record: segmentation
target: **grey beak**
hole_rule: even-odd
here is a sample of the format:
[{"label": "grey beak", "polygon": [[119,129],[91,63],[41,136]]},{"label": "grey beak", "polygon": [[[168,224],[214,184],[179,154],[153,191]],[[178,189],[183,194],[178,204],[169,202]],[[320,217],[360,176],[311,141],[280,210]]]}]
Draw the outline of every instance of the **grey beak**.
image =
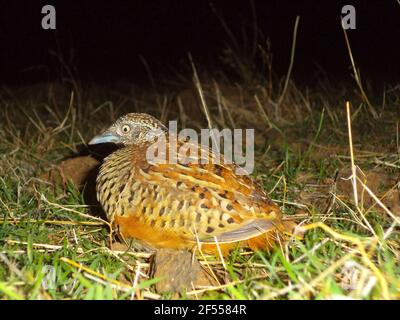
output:
[{"label": "grey beak", "polygon": [[120,141],[119,137],[112,133],[105,131],[107,132],[105,132],[94,137],[88,144],[91,145],[106,143],[117,143]]}]

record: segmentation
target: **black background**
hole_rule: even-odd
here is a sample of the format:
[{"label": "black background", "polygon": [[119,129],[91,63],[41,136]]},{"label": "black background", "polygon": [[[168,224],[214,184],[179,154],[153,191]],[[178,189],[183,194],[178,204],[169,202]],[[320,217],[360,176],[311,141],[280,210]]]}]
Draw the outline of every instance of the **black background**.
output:
[{"label": "black background", "polygon": [[[141,0],[121,1],[12,1],[0,1],[0,82],[18,84],[56,79],[60,74],[59,56],[75,67],[81,79],[108,83],[119,80],[139,81],[148,75],[139,57],[143,55],[156,77],[160,73],[187,64],[188,51],[205,68],[215,69],[228,38],[212,7],[224,18],[227,24],[243,46],[240,35],[242,29],[246,26],[250,36],[253,19],[250,1],[189,1],[161,0],[145,1]],[[300,16],[295,62],[293,73],[295,79],[313,82],[319,75],[321,70],[333,77],[350,79],[352,74],[349,57],[339,19],[343,5],[352,4],[356,7],[357,29],[348,31],[354,56],[363,76],[381,82],[398,82],[400,71],[400,6],[396,0],[322,1],[294,1],[262,0],[254,2],[259,31],[271,39],[274,70],[279,74],[285,74],[289,63],[293,29],[296,16]],[[57,30],[42,30],[41,25],[41,7],[46,4],[52,4],[57,9]],[[57,57],[50,52],[57,52]]]}]

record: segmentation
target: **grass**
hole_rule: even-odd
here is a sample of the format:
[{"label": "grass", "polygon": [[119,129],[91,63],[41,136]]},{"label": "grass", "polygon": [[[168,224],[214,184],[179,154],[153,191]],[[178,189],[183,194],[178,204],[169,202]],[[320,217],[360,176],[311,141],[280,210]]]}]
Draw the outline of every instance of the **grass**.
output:
[{"label": "grass", "polygon": [[[180,295],[182,299],[400,299],[399,192],[400,149],[398,128],[400,91],[398,86],[385,89],[383,105],[378,106],[361,83],[346,34],[346,40],[357,85],[334,86],[321,80],[320,87],[311,89],[298,87],[290,78],[294,57],[297,23],[296,19],[290,65],[284,81],[273,78],[269,51],[256,46],[246,59],[241,58],[239,45],[232,46],[223,58],[239,70],[239,82],[229,82],[226,77],[199,76],[191,59],[191,66],[195,75],[194,84],[188,80],[191,74],[181,75],[165,86],[152,81],[152,89],[138,88],[132,85],[111,86],[85,85],[79,81],[57,82],[16,89],[4,87],[0,89],[1,118],[0,129],[0,299],[166,299],[177,298],[171,293],[156,293],[154,285],[158,280],[149,277],[150,254],[139,249],[111,251],[108,224],[98,216],[96,208],[88,202],[84,192],[71,183],[59,181],[52,186],[43,181],[41,174],[57,166],[63,159],[90,153],[85,143],[121,115],[128,112],[148,112],[162,120],[177,119],[183,127],[205,128],[211,124],[220,128],[254,128],[256,135],[256,168],[253,176],[260,181],[288,218],[295,220],[303,237],[293,237],[269,253],[254,252],[236,249],[225,261],[213,256],[197,256],[205,268],[211,268],[219,283],[215,286],[193,288]],[[267,80],[251,62],[258,57],[265,64]],[[383,181],[376,189],[376,181],[364,179],[372,171]],[[346,113],[343,97],[348,97],[353,104],[352,113]],[[74,79],[73,70],[62,63],[66,78]],[[386,195],[390,190],[395,200],[388,201]],[[354,202],[354,188],[360,192]],[[348,115],[353,129],[348,131]],[[229,34],[235,44],[240,42]],[[358,87],[360,95],[353,93]]]}]

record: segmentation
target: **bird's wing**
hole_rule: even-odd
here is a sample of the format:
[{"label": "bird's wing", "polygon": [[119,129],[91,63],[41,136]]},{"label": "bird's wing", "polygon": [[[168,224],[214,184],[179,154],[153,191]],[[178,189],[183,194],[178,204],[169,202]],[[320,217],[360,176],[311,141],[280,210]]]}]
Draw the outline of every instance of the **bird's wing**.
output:
[{"label": "bird's wing", "polygon": [[[222,156],[219,163],[198,163],[201,156],[196,158],[193,154],[185,156],[177,157],[176,163],[171,163],[168,158],[168,163],[149,163],[146,159],[137,164],[134,176],[135,183],[139,186],[141,194],[146,195],[147,200],[139,201],[135,211],[140,212],[145,209],[145,219],[156,228],[167,231],[172,231],[182,235],[189,239],[205,242],[232,242],[248,239],[260,235],[273,228],[280,220],[280,210],[268,197],[266,193],[249,176],[236,174],[238,167],[234,164],[224,164]],[[208,154],[209,158],[216,158],[216,155],[207,149],[204,154]],[[183,141],[177,144],[182,145]]]}]

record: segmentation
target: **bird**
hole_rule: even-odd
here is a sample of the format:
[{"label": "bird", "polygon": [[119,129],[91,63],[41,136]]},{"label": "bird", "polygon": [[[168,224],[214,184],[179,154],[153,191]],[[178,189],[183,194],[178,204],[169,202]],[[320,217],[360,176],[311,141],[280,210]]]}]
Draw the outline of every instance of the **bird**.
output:
[{"label": "bird", "polygon": [[[280,209],[256,181],[246,174],[238,174],[238,169],[243,169],[234,163],[226,163],[224,156],[206,146],[199,144],[197,154],[180,153],[175,161],[171,161],[171,155],[165,151],[175,143],[179,147],[184,147],[187,139],[173,139],[166,126],[153,116],[143,113],[129,113],[119,118],[106,130],[92,139],[88,145],[108,143],[115,144],[119,147],[102,161],[96,181],[96,192],[98,200],[112,226],[123,239],[134,239],[152,248],[159,248],[197,250],[202,252],[227,255],[230,251],[238,246],[258,250],[268,251],[287,234],[287,227],[282,220],[282,214]],[[167,161],[161,162],[152,161],[148,156],[149,152],[161,140],[166,146],[164,152],[160,145],[154,149],[156,155],[164,155]],[[205,158],[218,161],[198,161]]]}]

